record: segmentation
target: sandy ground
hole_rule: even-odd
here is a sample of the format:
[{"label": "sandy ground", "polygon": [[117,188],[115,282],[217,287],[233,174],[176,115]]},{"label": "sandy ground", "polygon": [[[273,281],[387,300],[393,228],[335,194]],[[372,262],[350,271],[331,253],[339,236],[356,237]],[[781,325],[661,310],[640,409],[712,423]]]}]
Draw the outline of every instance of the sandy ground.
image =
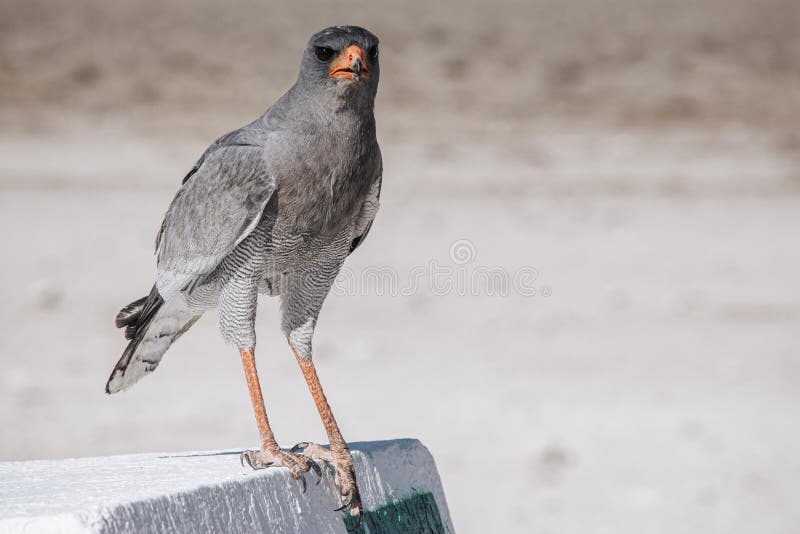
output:
[{"label": "sandy ground", "polygon": [[[510,2],[499,5],[357,4],[311,9],[301,1],[280,7],[245,1],[233,9],[216,5],[131,3],[114,11],[98,0],[55,5],[0,1],[0,270],[0,459],[50,458],[149,451],[217,449],[255,444],[255,429],[236,351],[222,343],[212,314],[202,319],[166,356],[157,373],[123,395],[105,397],[102,386],[125,343],[111,324],[117,309],[148,290],[154,274],[153,242],[162,214],[182,176],[213,137],[253,118],[291,82],[306,34],[343,18],[371,27],[381,36],[383,73],[377,116],[386,164],[382,210],[366,244],[350,259],[340,288],[325,304],[315,343],[320,374],[348,440],[412,436],[424,440],[437,460],[458,532],[699,532],[791,533],[800,529],[796,496],[800,488],[800,354],[795,343],[800,323],[800,45],[798,6],[792,2],[625,2],[600,3]],[[281,443],[326,439],[300,374],[279,332],[276,302],[261,300],[258,357],[270,416]]]}]

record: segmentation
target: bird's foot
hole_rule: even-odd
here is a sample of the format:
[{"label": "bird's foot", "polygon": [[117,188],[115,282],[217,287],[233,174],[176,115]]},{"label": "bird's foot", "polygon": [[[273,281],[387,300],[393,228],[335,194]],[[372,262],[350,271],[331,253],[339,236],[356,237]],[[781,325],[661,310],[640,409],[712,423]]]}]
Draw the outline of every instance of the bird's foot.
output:
[{"label": "bird's foot", "polygon": [[245,463],[255,470],[268,468],[274,466],[287,468],[290,472],[293,478],[300,481],[304,493],[306,490],[306,485],[305,474],[310,471],[314,471],[317,476],[316,486],[318,485],[322,477],[321,469],[313,460],[311,457],[293,452],[285,451],[276,447],[275,449],[249,450],[243,452],[239,458],[243,466]]},{"label": "bird's foot", "polygon": [[346,448],[342,451],[335,451],[324,447],[316,443],[301,442],[292,447],[291,452],[301,451],[302,456],[310,459],[324,461],[328,467],[333,468],[335,485],[339,492],[343,504],[334,511],[347,511],[352,516],[360,516],[362,509],[362,505],[356,480],[352,456]]}]

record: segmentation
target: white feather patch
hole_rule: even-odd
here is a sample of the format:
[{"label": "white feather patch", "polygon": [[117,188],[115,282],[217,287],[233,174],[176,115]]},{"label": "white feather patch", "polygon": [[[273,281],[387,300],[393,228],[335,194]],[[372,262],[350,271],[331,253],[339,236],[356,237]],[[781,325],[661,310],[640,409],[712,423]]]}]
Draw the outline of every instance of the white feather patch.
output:
[{"label": "white feather patch", "polygon": [[311,358],[311,343],[313,336],[315,325],[315,318],[309,317],[304,324],[290,331],[288,338],[291,345],[297,352],[300,357],[305,358]]}]

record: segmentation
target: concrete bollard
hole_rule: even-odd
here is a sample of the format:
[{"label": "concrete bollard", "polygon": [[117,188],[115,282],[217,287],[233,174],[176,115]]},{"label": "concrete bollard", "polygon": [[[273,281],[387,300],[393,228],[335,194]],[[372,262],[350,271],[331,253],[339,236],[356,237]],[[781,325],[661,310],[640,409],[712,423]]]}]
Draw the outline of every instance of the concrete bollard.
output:
[{"label": "concrete bollard", "polygon": [[[344,533],[355,527],[355,518],[335,510],[340,504],[329,473],[315,486],[316,475],[309,473],[307,491],[283,469],[252,470],[240,465],[238,449],[233,451],[148,454],[45,461],[0,462],[0,533],[30,532],[35,533],[209,532],[232,533],[258,532],[279,533]],[[350,443],[365,511],[358,532],[371,533],[454,533],[440,479],[432,456],[419,441],[412,439]]]}]

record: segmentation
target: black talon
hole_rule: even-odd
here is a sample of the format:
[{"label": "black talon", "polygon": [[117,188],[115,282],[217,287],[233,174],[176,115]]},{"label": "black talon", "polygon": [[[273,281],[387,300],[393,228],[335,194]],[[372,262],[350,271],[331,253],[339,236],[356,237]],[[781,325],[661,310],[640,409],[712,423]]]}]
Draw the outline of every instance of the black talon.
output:
[{"label": "black talon", "polygon": [[290,449],[290,452],[295,453],[299,450],[307,448],[309,444],[308,442],[300,442],[296,444]]},{"label": "black talon", "polygon": [[242,464],[242,468],[244,465],[245,460],[251,469],[254,469],[249,456],[249,451],[246,451],[241,454],[240,459],[240,463]]},{"label": "black talon", "polygon": [[346,501],[338,508],[334,510],[335,512],[344,511],[344,510],[349,508],[351,504],[353,496],[352,491],[347,497]]},{"label": "black talon", "polygon": [[246,462],[249,467],[254,470],[263,469],[268,467],[274,464],[274,462],[268,462],[264,463],[257,459],[256,459],[254,464],[251,456],[254,451],[244,451],[240,456],[240,462],[243,467],[245,462]]},{"label": "black talon", "polygon": [[309,463],[310,469],[314,471],[318,477],[315,485],[318,486],[321,481],[322,477],[322,472],[320,467],[313,460],[309,460]]},{"label": "black talon", "polygon": [[305,494],[307,487],[306,483],[305,476],[301,474],[297,479],[300,481],[302,488],[302,493]]}]

